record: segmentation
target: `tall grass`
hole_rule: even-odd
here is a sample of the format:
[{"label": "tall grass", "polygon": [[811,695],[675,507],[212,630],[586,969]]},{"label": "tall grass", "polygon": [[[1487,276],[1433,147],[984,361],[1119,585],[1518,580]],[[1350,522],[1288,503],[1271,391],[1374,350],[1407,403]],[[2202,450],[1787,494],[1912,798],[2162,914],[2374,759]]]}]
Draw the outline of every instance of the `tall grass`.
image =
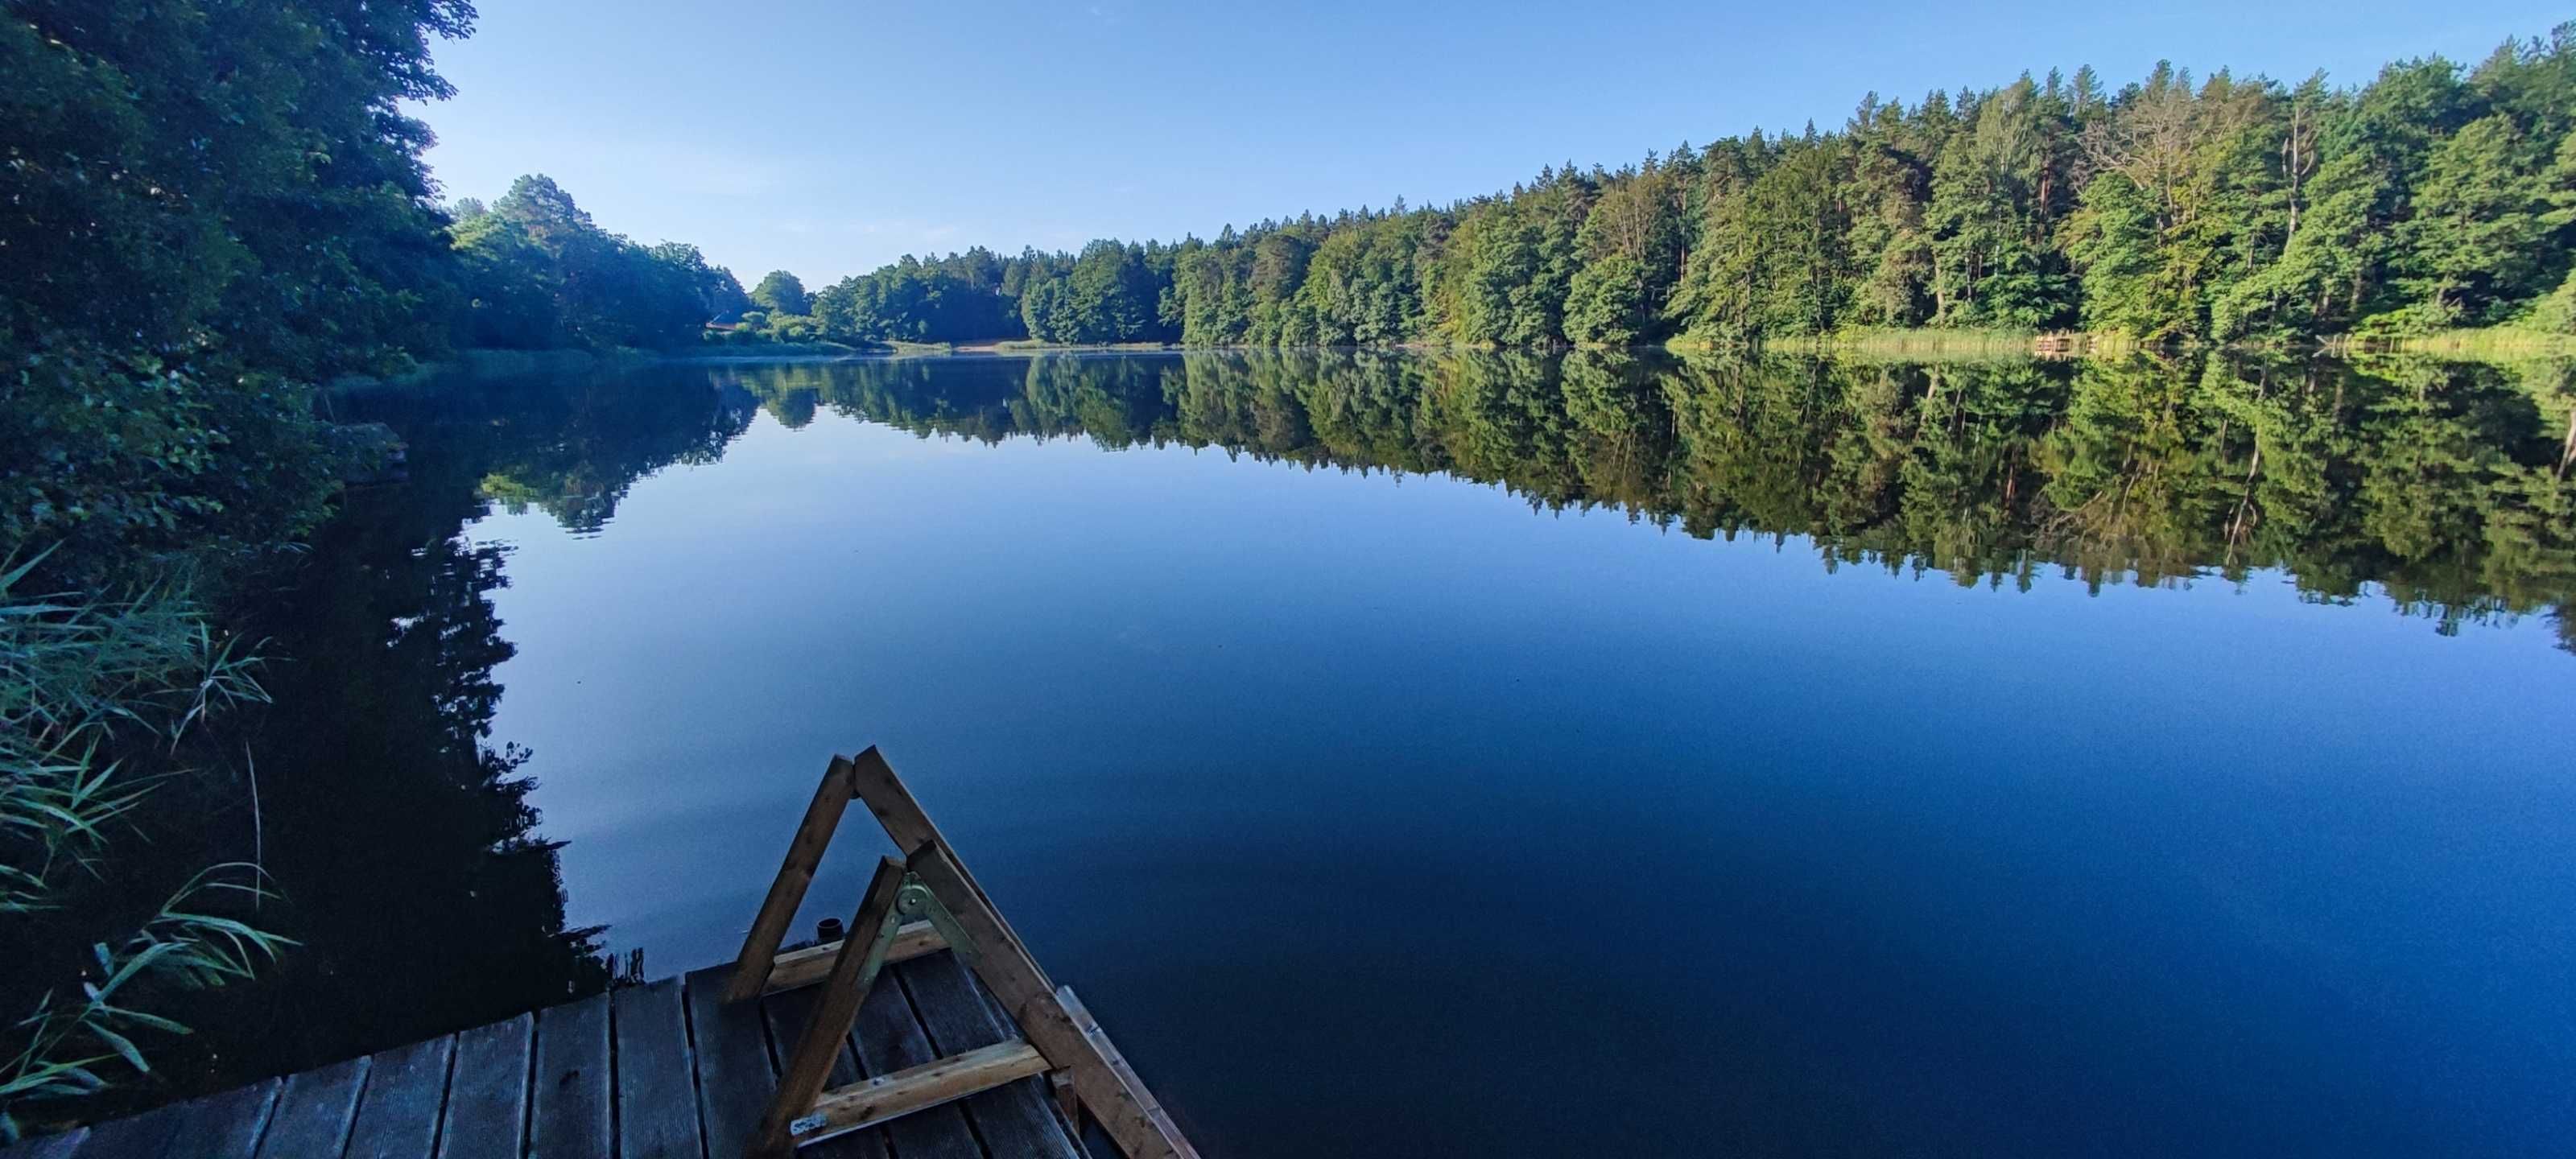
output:
[{"label": "tall grass", "polygon": [[151,1068],[138,1036],[187,1033],[186,1027],[149,1009],[156,994],[245,979],[289,943],[224,912],[227,898],[265,898],[265,879],[255,865],[225,862],[198,872],[134,927],[91,942],[85,954],[40,944],[56,927],[80,928],[76,887],[110,880],[118,838],[138,835],[136,810],[158,783],[190,774],[181,743],[212,714],[235,704],[266,700],[253,675],[255,660],[212,633],[202,612],[181,590],[161,587],[127,600],[23,594],[18,590],[43,556],[0,571],[0,942],[31,961],[48,952],[63,965],[55,977],[38,976],[30,1009],[0,1032],[0,1139],[15,1138],[26,1102],[86,1095]]}]

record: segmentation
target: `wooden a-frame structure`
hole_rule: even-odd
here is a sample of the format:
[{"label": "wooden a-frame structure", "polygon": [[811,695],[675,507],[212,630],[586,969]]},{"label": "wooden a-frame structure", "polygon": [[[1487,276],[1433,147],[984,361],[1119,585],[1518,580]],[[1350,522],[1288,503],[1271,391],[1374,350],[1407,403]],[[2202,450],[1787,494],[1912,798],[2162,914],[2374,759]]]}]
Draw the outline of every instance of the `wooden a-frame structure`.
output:
[{"label": "wooden a-frame structure", "polygon": [[[1128,1159],[1197,1159],[1197,1152],[1069,988],[1054,986],[902,782],[873,745],[854,758],[833,757],[737,959],[725,997],[728,1002],[756,1001],[763,995],[819,984],[823,989],[756,1136],[745,1142],[750,1159],[781,1159],[794,1149],[1038,1074],[1046,1074],[1077,1130],[1086,1111]],[[1001,1003],[1021,1037],[826,1091],[835,1051],[847,1039],[868,989],[886,964],[945,950],[958,955]],[[850,800],[864,802],[905,857],[881,859],[842,940],[784,954],[777,952]]]}]

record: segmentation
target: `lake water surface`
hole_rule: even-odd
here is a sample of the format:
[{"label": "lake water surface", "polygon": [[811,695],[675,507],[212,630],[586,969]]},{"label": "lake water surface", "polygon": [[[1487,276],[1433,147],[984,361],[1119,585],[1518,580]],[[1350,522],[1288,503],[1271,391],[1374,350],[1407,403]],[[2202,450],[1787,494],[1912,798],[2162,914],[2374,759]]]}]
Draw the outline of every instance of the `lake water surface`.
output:
[{"label": "lake water surface", "polygon": [[[461,383],[340,400],[340,417],[389,420],[411,443],[411,479],[356,494],[280,602],[276,691],[298,739],[261,749],[262,778],[332,790],[276,816],[266,840],[304,917],[299,1012],[244,1013],[232,1026],[323,1057],[501,1014],[603,981],[593,953],[642,951],[648,976],[729,959],[829,754],[882,745],[1055,977],[1073,983],[1211,1156],[2547,1154],[2576,1130],[2576,662],[2558,606],[2576,574],[2576,498],[2556,478],[2566,405],[2526,373],[2437,366],[1688,364],[1577,356],[1127,355],[679,366]],[[848,911],[877,848],[855,823],[799,922]]]}]

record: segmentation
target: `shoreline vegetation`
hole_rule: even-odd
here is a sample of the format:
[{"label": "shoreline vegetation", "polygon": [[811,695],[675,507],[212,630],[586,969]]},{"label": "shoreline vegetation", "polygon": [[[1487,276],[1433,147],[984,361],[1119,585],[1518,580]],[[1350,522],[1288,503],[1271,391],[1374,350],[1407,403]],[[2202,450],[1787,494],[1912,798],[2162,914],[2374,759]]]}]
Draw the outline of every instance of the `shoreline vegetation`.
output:
[{"label": "shoreline vegetation", "polygon": [[[2433,56],[2394,63],[2357,87],[2158,69],[2115,89],[2087,68],[1899,102],[1866,95],[1840,130],[1742,134],[1612,168],[1551,165],[1513,188],[1433,206],[1314,212],[1173,242],[1094,241],[1075,253],[969,251],[901,261],[813,292],[784,270],[749,288],[689,243],[642,243],[603,228],[548,176],[524,175],[496,200],[445,200],[423,161],[429,128],[400,110],[453,95],[431,47],[473,31],[467,0],[171,2],[128,20],[95,20],[73,5],[14,6],[0,24],[0,370],[0,605],[9,751],[0,773],[0,877],[36,900],[0,907],[0,944],[32,948],[0,972],[0,1138],[35,1105],[46,1122],[80,1116],[98,1093],[159,1081],[151,1063],[185,1031],[173,1014],[290,948],[264,924],[300,903],[265,893],[259,828],[207,820],[257,814],[254,758],[221,714],[169,708],[216,667],[239,680],[225,705],[256,704],[242,593],[280,584],[382,439],[351,438],[330,420],[324,386],[408,381],[447,366],[488,374],[672,358],[727,360],[1191,348],[1642,348],[1932,359],[2310,344],[2522,362],[2569,356],[2576,330],[2576,24],[2506,44],[2472,68]],[[194,859],[175,880],[123,872],[144,839]],[[115,975],[116,1019],[64,1016],[105,970]],[[476,734],[459,742],[501,791],[525,782]],[[97,873],[58,897],[66,845],[94,842]],[[112,724],[59,731],[63,689]],[[32,813],[94,818],[68,835]],[[141,794],[172,805],[82,811]]]},{"label": "shoreline vegetation", "polygon": [[[1792,355],[1907,361],[2117,358],[2146,353],[2178,354],[2198,352],[2254,356],[2285,355],[2349,358],[2382,355],[2410,355],[2457,362],[2506,363],[2543,359],[2576,359],[2576,335],[2498,327],[2376,338],[2336,335],[2294,346],[2233,343],[2225,346],[2171,347],[2144,344],[2120,332],[1992,330],[1852,329],[1817,336],[1776,338],[1737,348],[1678,336],[1659,343],[1562,345],[1540,349],[1612,353],[1661,351],[1684,356],[1751,356]],[[625,358],[638,361],[750,361],[777,358],[834,357],[842,358],[1111,353],[1376,350],[1430,353],[1502,352],[1519,348],[1489,344],[1438,343],[1270,346],[1248,343],[1200,347],[1171,342],[1079,343],[992,338],[946,342],[893,341],[872,347],[825,342],[728,344],[705,350],[623,351]],[[443,367],[490,374],[509,359],[477,360],[468,364]],[[521,352],[467,352],[473,354],[515,354]]]},{"label": "shoreline vegetation", "polygon": [[[2071,331],[1854,329],[1816,336],[1772,339],[1740,348],[1680,338],[1621,346],[1556,346],[1539,351],[1670,355],[1687,358],[1755,358],[1787,356],[1896,362],[2011,361],[2201,354],[2314,357],[2344,360],[2414,356],[2435,361],[2502,365],[2542,361],[2576,361],[2576,337],[2499,326],[2384,339],[2339,335],[2296,347],[2244,345],[2172,348],[2141,344],[2124,334]],[[1189,346],[1172,342],[1065,343],[1028,339],[983,339],[951,342],[890,342],[862,345],[833,342],[723,342],[694,347],[524,350],[474,348],[388,376],[347,374],[324,384],[330,392],[416,385],[449,378],[489,378],[669,363],[711,363],[1101,353],[1141,354],[1172,353],[1376,351],[1425,354],[1511,353],[1514,347],[1424,342],[1393,345],[1293,346]]]},{"label": "shoreline vegetation", "polygon": [[2328,344],[2327,352],[2358,354],[2388,353],[2420,355],[2466,361],[2505,362],[2542,358],[2576,358],[2576,335],[2516,326],[2497,326],[2378,338],[2346,336]]}]

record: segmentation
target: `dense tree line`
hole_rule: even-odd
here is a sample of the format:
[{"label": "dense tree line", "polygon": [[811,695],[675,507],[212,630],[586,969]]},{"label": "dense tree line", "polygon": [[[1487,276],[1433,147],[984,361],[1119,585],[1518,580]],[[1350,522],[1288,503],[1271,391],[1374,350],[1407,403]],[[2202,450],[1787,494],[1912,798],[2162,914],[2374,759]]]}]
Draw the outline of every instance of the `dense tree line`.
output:
[{"label": "dense tree line", "polygon": [[2395,63],[2358,88],[2158,69],[2140,82],[2109,90],[2089,69],[1902,102],[1866,97],[1839,131],[1733,137],[1611,170],[1557,165],[1506,191],[1438,207],[1310,215],[1169,245],[1095,242],[1078,256],[970,254],[898,264],[833,288],[857,306],[824,319],[823,332],[853,339],[1035,337],[1070,342],[1179,341],[1194,345],[1620,345],[1675,337],[1716,346],[1868,328],[2081,329],[2149,342],[2267,343],[2505,324],[2576,333],[2576,284],[2569,281],[2576,208],[2576,25],[2507,45],[2471,69],[2436,57]]},{"label": "dense tree line", "polygon": [[709,264],[696,246],[677,242],[647,247],[602,229],[548,176],[521,176],[506,194],[488,207],[470,197],[455,204],[451,234],[459,263],[455,274],[463,296],[453,333],[458,345],[506,349],[665,347],[697,342],[709,320],[739,315],[753,304],[729,270]]},{"label": "dense tree line", "polygon": [[822,336],[846,342],[944,342],[1030,338],[1069,343],[1169,342],[1179,340],[1179,329],[1164,314],[1175,249],[1098,240],[1075,256],[1027,251],[1007,258],[980,247],[926,261],[910,257],[865,275],[849,277],[813,295],[813,314]]}]

